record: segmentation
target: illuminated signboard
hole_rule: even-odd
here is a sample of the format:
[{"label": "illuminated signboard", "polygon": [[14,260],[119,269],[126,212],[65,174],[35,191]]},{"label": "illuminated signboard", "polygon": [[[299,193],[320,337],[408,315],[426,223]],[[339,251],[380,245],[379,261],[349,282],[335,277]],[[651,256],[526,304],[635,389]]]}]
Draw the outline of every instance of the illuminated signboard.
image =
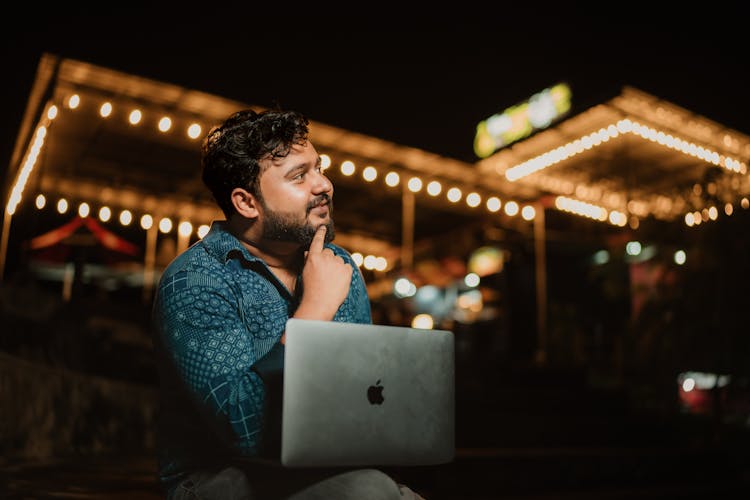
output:
[{"label": "illuminated signboard", "polygon": [[506,109],[502,113],[493,115],[478,124],[474,144],[474,149],[477,156],[485,159],[499,149],[518,140],[528,136],[536,130],[548,127],[552,122],[566,113],[571,108],[571,89],[566,83],[560,83],[536,94],[526,101]]}]

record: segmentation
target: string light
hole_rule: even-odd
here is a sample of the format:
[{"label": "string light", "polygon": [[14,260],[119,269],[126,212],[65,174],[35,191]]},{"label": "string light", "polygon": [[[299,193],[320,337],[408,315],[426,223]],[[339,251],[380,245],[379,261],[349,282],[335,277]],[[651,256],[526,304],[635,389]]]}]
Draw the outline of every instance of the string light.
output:
[{"label": "string light", "polygon": [[200,136],[202,132],[202,128],[199,124],[195,123],[193,123],[188,127],[187,132],[188,137],[192,139],[196,139]]},{"label": "string light", "polygon": [[[747,171],[746,164],[736,159],[628,119],[624,119],[507,169],[505,173],[507,179],[513,181],[626,134],[632,134],[732,171],[742,173]],[[561,210],[622,226],[630,222],[632,227],[638,227],[638,217],[628,217],[626,213],[614,210],[610,212],[601,207],[571,198],[559,197],[554,206]],[[45,126],[40,126],[27,159],[11,194],[6,210],[12,214],[20,201],[22,189],[42,146],[47,130]],[[486,201],[486,209],[491,212],[497,212],[504,206],[506,215],[513,216],[520,212],[524,220],[533,220],[536,211],[530,204],[520,209],[518,203],[511,200],[503,205],[497,196],[490,196]],[[718,219],[718,208],[713,206],[704,209],[700,212],[686,214],[684,218],[686,225],[691,226]],[[436,196],[442,192],[442,185],[437,179],[428,183],[426,191],[431,196]],[[467,206],[474,208],[482,202],[482,195],[473,191],[466,196]],[[374,181],[379,174],[374,166],[366,166],[362,173],[363,179],[369,182]],[[453,187],[445,193],[448,200],[456,204],[463,196],[461,189]],[[397,172],[389,172],[385,177],[385,184],[395,188],[401,181]],[[422,190],[422,180],[418,177],[412,177],[407,184],[408,189],[416,193]],[[194,139],[200,136],[203,128],[197,123],[192,123],[187,129],[188,136]],[[163,115],[158,124],[158,129],[164,133],[172,128],[172,119]],[[66,104],[69,109],[77,109],[82,100],[77,93],[67,98]],[[353,162],[346,160],[340,165],[343,175],[352,175],[356,169]],[[134,125],[141,122],[143,115],[139,109],[133,109],[128,116],[129,122]],[[99,113],[104,119],[114,112],[111,102],[104,102],[99,109]],[[59,115],[59,107],[50,104],[45,115],[50,122]],[[647,206],[636,206],[632,199],[627,208],[632,212],[646,215]],[[124,226],[132,222],[132,214],[124,210],[120,215],[120,221]],[[328,155],[321,155],[321,168],[328,168],[332,162]],[[67,211],[66,201],[61,199],[57,207],[61,214]],[[731,203],[726,203],[723,211],[730,216],[734,210]],[[99,215],[102,220],[110,220],[103,206]],[[740,201],[740,206],[747,209],[750,204],[746,197]],[[196,232],[207,232],[207,226],[201,225]],[[591,193],[587,191],[580,196],[587,199]],[[170,223],[161,220],[159,229]],[[716,185],[708,185],[707,190],[716,189]],[[577,185],[576,193],[586,187]],[[37,205],[43,207],[45,202],[37,200]],[[84,204],[78,209],[85,211]]]},{"label": "string light", "polygon": [[110,220],[111,216],[111,211],[109,207],[104,206],[100,208],[99,213],[99,218],[102,222],[106,222]]},{"label": "string light", "polygon": [[346,176],[351,176],[355,171],[355,166],[353,162],[349,160],[345,160],[347,161],[342,162],[340,169],[342,174]]},{"label": "string light", "polygon": [[362,175],[364,180],[370,182],[374,181],[377,177],[377,171],[374,167],[370,166],[367,166],[363,171]]},{"label": "string light", "polygon": [[192,224],[188,221],[182,221],[178,226],[178,234],[184,237],[190,236],[192,232],[193,228]]},{"label": "string light", "polygon": [[624,134],[633,134],[650,141],[681,152],[687,155],[699,158],[707,162],[734,172],[744,174],[747,170],[746,164],[730,157],[722,155],[717,152],[677,137],[625,118],[605,128],[600,129],[507,169],[504,174],[507,180],[513,182],[531,174],[549,167]]},{"label": "string light", "polygon": [[[367,166],[363,171],[363,178],[370,183],[377,178],[378,172],[374,166]],[[432,196],[436,196],[442,192],[442,184],[436,180],[432,180],[427,187],[427,192]],[[409,181],[407,187],[413,192],[420,192],[423,185],[420,177],[412,177]],[[389,172],[385,177],[385,181],[388,186],[394,187],[400,183],[400,175],[395,172]],[[172,119],[163,115],[158,124],[158,129],[164,133],[172,128]],[[481,195],[477,193],[470,193],[465,200],[470,207],[477,207],[481,202]],[[128,117],[130,123],[135,125],[141,122],[143,115],[140,109],[133,109]],[[104,102],[99,109],[99,113],[103,118],[111,115],[114,106],[109,102]],[[356,169],[353,162],[347,160],[342,163],[341,169],[344,175],[352,175]],[[461,189],[454,187],[447,194],[448,199],[453,202],[457,202],[462,196]],[[188,127],[188,135],[192,138],[196,138],[201,132],[200,124],[194,123]],[[500,207],[499,199],[495,196],[488,200],[488,210],[497,211]],[[327,168],[332,161],[328,155],[321,155],[321,168]],[[53,105],[49,109],[47,114],[49,119],[56,117],[58,113],[57,107]],[[72,107],[78,105],[80,98],[72,95],[68,100]],[[121,213],[121,218],[125,216]]]},{"label": "string light", "polygon": [[58,213],[63,214],[67,213],[68,207],[68,203],[66,199],[62,198],[58,201],[57,205],[57,209]]},{"label": "string light", "polygon": [[536,215],[536,211],[534,207],[530,205],[527,205],[523,207],[521,211],[521,215],[524,220],[530,221],[534,219]]},{"label": "string light", "polygon": [[150,229],[153,225],[153,217],[149,214],[145,214],[141,217],[140,222],[140,224],[143,229],[146,230]]},{"label": "string light", "polygon": [[129,115],[128,119],[131,125],[136,125],[141,122],[142,116],[142,112],[138,109],[134,109]]},{"label": "string light", "polygon": [[514,216],[518,214],[519,210],[519,205],[514,201],[510,201],[505,204],[504,209],[505,213],[510,216]]},{"label": "string light", "polygon": [[466,202],[468,206],[473,208],[478,206],[481,202],[481,197],[478,193],[474,192],[468,194],[466,198]]},{"label": "string light", "polygon": [[391,187],[394,187],[399,184],[400,180],[400,176],[395,172],[390,172],[386,175],[385,180],[386,184]]},{"label": "string light", "polygon": [[71,109],[76,109],[80,104],[80,97],[78,94],[74,94],[69,97],[68,102],[68,108]]},{"label": "string light", "polygon": [[163,217],[159,222],[159,229],[162,233],[166,233],[165,234],[170,232],[173,226],[173,224],[170,218],[166,217]]},{"label": "string light", "polygon": [[320,155],[321,163],[321,170],[325,170],[329,168],[332,162],[331,161],[331,157],[326,154],[322,154]]},{"label": "string light", "polygon": [[462,193],[460,189],[455,187],[453,187],[448,190],[447,195],[446,195],[448,200],[455,203],[459,201],[462,197]]},{"label": "string light", "polygon": [[428,194],[432,196],[436,196],[440,194],[442,187],[441,183],[437,181],[431,181],[427,186],[426,191],[427,189]]},{"label": "string light", "polygon": [[122,210],[122,211],[119,216],[119,220],[122,225],[125,226],[129,225],[132,222],[133,218],[132,214],[129,210],[125,209],[127,210]]},{"label": "string light", "polygon": [[491,212],[497,212],[501,207],[501,200],[498,198],[493,196],[493,197],[488,198],[486,205],[487,209]]},{"label": "string light", "polygon": [[172,122],[170,118],[165,116],[161,118],[158,124],[158,129],[162,132],[166,132],[170,130],[172,126]]},{"label": "string light", "polygon": [[113,108],[111,103],[107,102],[104,102],[100,108],[99,113],[103,118],[106,118],[110,116],[112,112]]},{"label": "string light", "polygon": [[423,184],[421,179],[417,177],[412,177],[408,182],[408,189],[413,192],[419,192],[422,188]]}]

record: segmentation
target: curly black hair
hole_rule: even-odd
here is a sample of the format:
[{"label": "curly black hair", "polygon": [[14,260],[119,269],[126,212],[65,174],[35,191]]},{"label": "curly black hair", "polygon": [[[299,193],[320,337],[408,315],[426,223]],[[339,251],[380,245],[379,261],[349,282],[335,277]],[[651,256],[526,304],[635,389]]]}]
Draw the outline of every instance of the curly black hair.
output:
[{"label": "curly black hair", "polygon": [[222,123],[211,130],[203,141],[201,149],[202,180],[212,193],[214,198],[228,220],[235,211],[231,198],[231,191],[238,187],[246,189],[254,195],[262,199],[259,187],[261,169],[259,161],[269,156],[273,158],[285,157],[294,145],[306,143],[308,136],[308,119],[297,111],[269,110],[258,112],[251,110],[242,110],[233,114]]}]

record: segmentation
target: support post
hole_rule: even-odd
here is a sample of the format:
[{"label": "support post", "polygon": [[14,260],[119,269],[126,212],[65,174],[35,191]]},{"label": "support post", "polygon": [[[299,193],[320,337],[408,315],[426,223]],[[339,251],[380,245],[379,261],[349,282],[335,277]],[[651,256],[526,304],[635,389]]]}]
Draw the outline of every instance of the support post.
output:
[{"label": "support post", "polygon": [[12,220],[12,216],[7,209],[3,210],[4,214],[2,232],[0,243],[0,283],[3,282],[5,274],[5,267],[8,248],[9,233]]},{"label": "support post", "polygon": [[541,204],[536,204],[536,215],[534,221],[535,267],[536,296],[537,308],[537,349],[535,357],[535,362],[539,365],[544,365],[547,361],[547,342],[548,338],[547,333],[547,283],[546,260],[546,239],[545,216],[544,206]]},{"label": "support post", "polygon": [[414,238],[415,202],[414,193],[409,190],[404,183],[402,194],[402,234],[401,257],[401,266],[404,271],[410,271],[413,266]]},{"label": "support post", "polygon": [[189,245],[190,239],[192,232],[187,234],[182,234],[179,229],[179,225],[178,224],[177,233],[177,242],[176,255],[179,255],[187,249]]},{"label": "support post", "polygon": [[[147,240],[144,261],[143,290],[143,302],[148,303],[152,298],[152,292],[154,279],[154,275],[158,229],[156,222],[147,230]],[[156,216],[153,220],[156,221]]]}]

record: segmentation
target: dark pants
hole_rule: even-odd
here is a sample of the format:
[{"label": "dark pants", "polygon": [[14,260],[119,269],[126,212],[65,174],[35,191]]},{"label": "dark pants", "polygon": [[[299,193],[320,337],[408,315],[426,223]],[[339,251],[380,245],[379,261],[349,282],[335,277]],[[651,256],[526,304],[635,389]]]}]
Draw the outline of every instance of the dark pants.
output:
[{"label": "dark pants", "polygon": [[241,468],[229,467],[217,472],[202,472],[192,474],[175,489],[169,500],[324,500],[417,500],[422,498],[405,486],[398,484],[386,474],[374,469],[290,469],[275,465],[252,464]]}]

